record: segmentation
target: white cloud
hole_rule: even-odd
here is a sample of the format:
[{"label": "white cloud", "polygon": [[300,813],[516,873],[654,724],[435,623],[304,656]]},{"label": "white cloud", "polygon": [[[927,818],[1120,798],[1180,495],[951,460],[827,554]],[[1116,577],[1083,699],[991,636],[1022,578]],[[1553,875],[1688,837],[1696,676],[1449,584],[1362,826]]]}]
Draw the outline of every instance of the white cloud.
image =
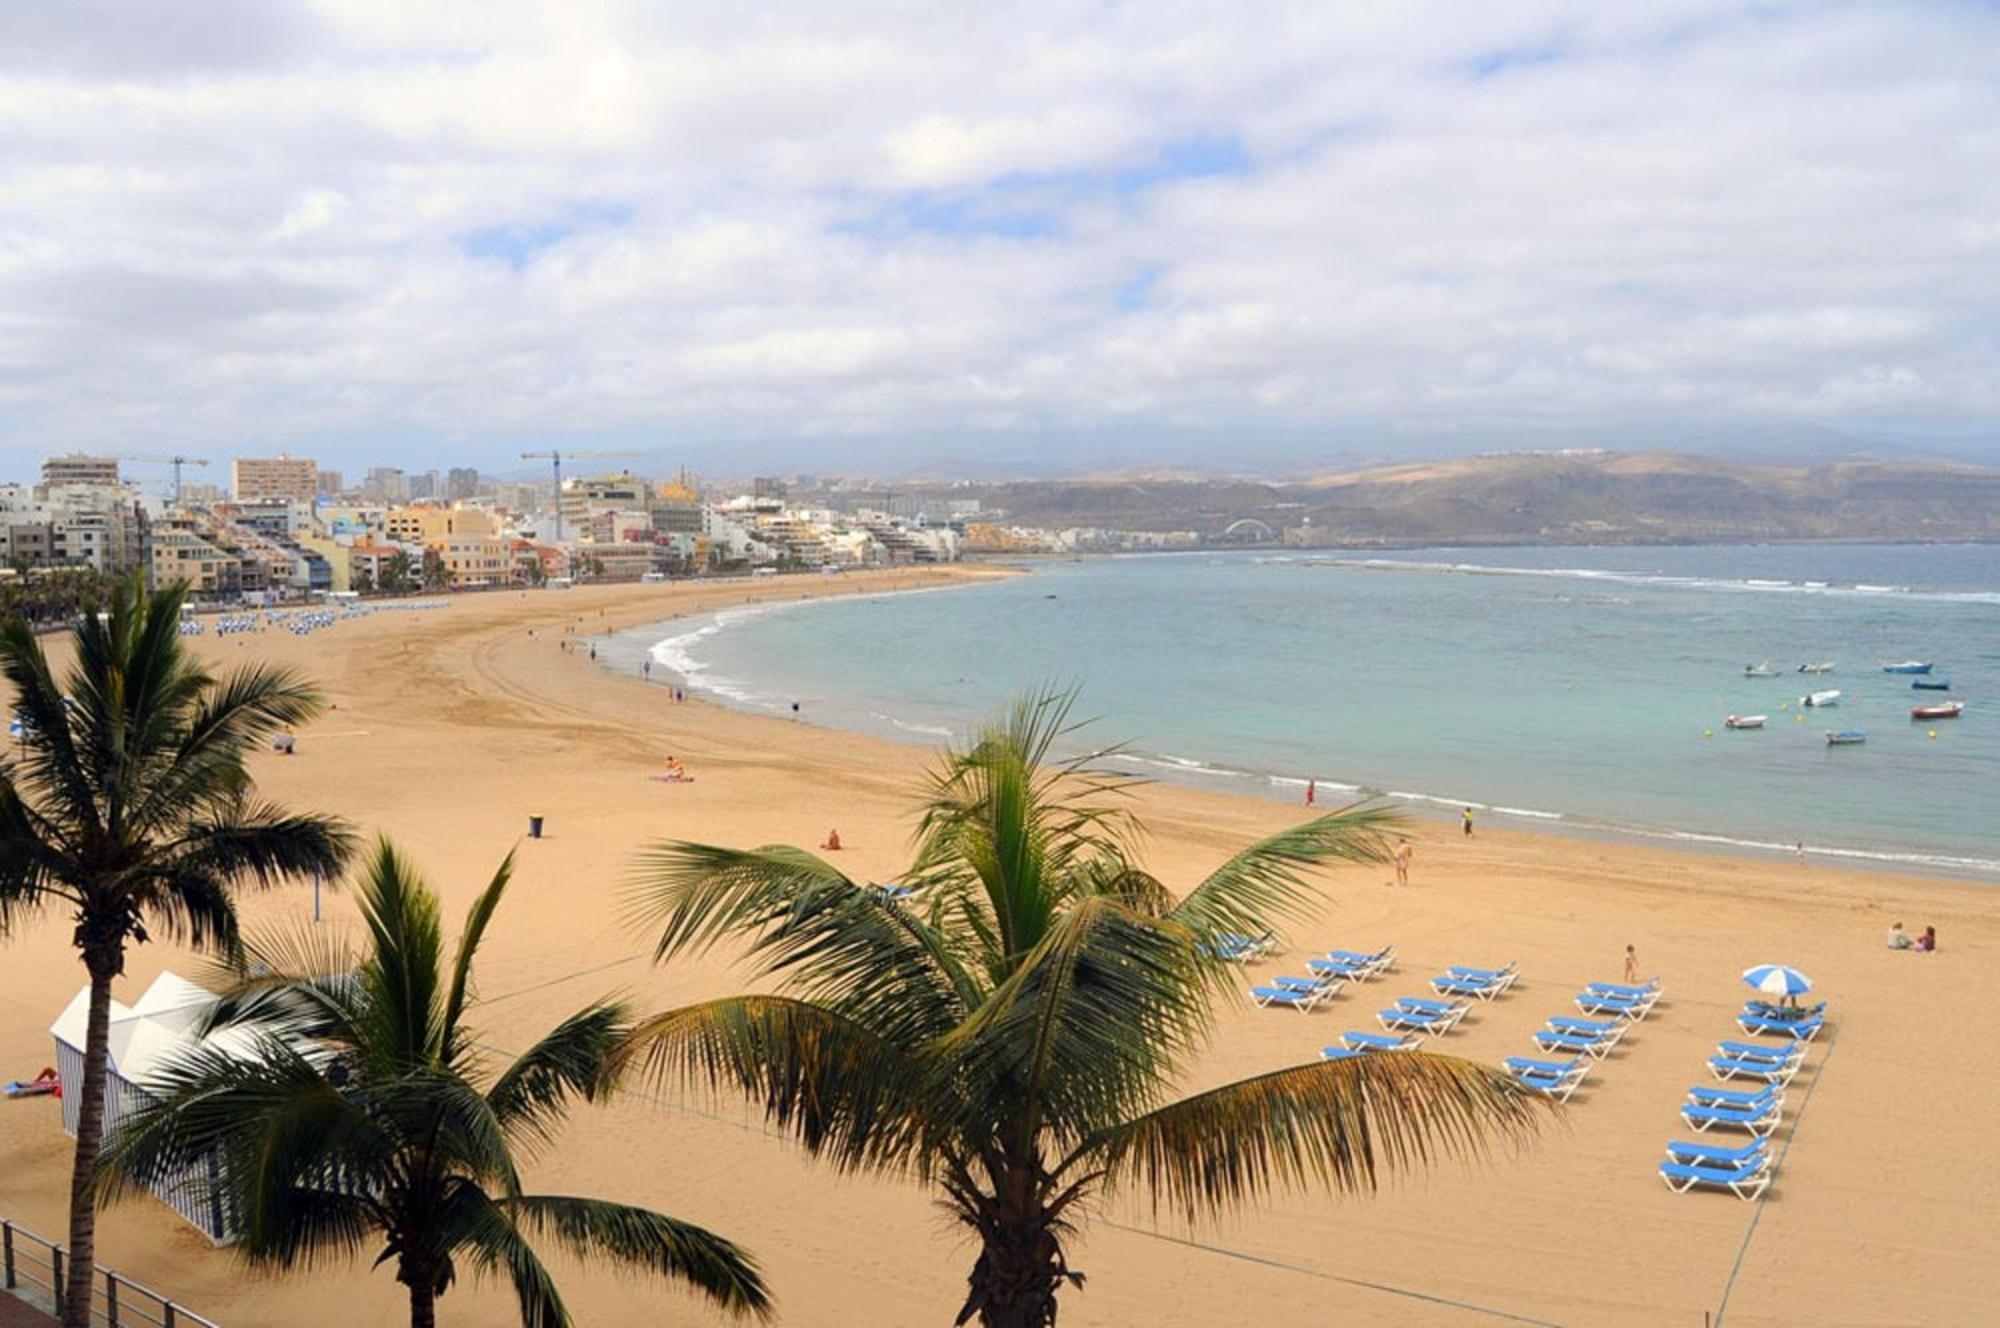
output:
[{"label": "white cloud", "polygon": [[785,439],[838,460],[858,439],[1014,435],[1009,454],[1066,457],[1082,437],[1181,430],[1210,435],[1497,441],[1561,431],[1619,437],[1677,422],[1706,429],[1885,420],[1956,430],[1999,427],[2000,15],[1973,4],[1647,4],[1123,6],[650,5],[519,0],[478,6],[170,4],[44,7],[0,59],[0,471],[61,446],[311,447],[347,464],[420,438],[473,457],[486,438]]}]

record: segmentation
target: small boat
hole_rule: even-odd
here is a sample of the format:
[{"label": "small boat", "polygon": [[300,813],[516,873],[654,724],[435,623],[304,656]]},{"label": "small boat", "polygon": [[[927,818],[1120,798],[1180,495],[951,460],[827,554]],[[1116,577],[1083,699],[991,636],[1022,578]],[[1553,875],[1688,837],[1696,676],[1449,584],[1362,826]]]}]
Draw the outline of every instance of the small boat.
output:
[{"label": "small boat", "polygon": [[1767,721],[1767,716],[1762,714],[1742,716],[1731,714],[1725,718],[1725,727],[1732,730],[1762,729]]},{"label": "small boat", "polygon": [[1939,704],[1917,706],[1911,709],[1912,720],[1951,719],[1958,718],[1964,707],[1964,702],[1953,701]]},{"label": "small boat", "polygon": [[1860,745],[1866,742],[1866,731],[1854,730],[1843,731],[1831,732],[1826,733],[1826,741],[1829,746],[1852,745]]},{"label": "small boat", "polygon": [[1950,691],[1950,679],[1934,677],[1919,677],[1912,680],[1911,689],[1916,690]]},{"label": "small boat", "polygon": [[1776,675],[1768,660],[1754,665],[1746,665],[1743,670],[1743,676],[1761,678],[1772,677]]},{"label": "small boat", "polygon": [[1933,666],[1932,662],[1909,660],[1895,663],[1884,663],[1881,670],[1886,673],[1919,675],[1931,673]]},{"label": "small boat", "polygon": [[1801,674],[1821,675],[1834,671],[1835,665],[1831,660],[1825,662],[1803,663],[1797,666],[1796,671]]},{"label": "small boat", "polygon": [[1837,705],[1842,695],[1841,691],[1836,689],[1813,692],[1801,698],[1800,704],[1805,707],[1827,707]]}]

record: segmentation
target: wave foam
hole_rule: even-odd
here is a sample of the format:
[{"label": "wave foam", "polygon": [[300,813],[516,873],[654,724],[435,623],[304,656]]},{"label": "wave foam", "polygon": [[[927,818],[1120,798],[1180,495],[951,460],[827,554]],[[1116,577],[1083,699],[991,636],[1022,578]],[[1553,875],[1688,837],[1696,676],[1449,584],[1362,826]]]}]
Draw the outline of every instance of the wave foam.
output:
[{"label": "wave foam", "polygon": [[1860,583],[1840,587],[1823,581],[1798,581],[1751,578],[1724,578],[1632,572],[1580,567],[1534,568],[1472,563],[1380,558],[1326,558],[1306,560],[1309,564],[1367,571],[1417,572],[1598,581],[1676,589],[1718,590],[1727,592],[1879,597],[1890,594],[1921,601],[1986,604],[2000,604],[2000,590],[1954,591],[1917,589],[1910,586]]}]

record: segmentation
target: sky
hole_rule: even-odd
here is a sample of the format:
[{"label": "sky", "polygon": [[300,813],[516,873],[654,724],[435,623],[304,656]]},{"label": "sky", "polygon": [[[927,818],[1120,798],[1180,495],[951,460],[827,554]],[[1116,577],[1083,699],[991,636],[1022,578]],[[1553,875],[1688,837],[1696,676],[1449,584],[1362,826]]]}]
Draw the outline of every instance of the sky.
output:
[{"label": "sky", "polygon": [[0,478],[26,478],[50,451],[316,456],[327,466],[519,468],[523,448],[630,449],[711,468],[1049,470],[1152,461],[1239,471],[1494,448],[1871,438],[2000,452],[2000,10],[1974,2],[1302,3],[554,2],[69,0],[11,7],[0,21]]}]

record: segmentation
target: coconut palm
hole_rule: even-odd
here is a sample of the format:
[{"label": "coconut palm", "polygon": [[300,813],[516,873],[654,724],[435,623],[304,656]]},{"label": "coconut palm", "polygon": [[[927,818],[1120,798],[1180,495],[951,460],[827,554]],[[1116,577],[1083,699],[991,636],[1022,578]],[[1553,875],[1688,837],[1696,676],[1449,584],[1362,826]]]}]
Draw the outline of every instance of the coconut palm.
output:
[{"label": "coconut palm", "polygon": [[1367,1191],[1379,1175],[1531,1131],[1537,1107],[1495,1070],[1418,1053],[1293,1066],[1175,1100],[1171,1090],[1208,1038],[1217,999],[1241,981],[1203,942],[1222,933],[1260,935],[1312,904],[1311,870],[1336,860],[1382,861],[1386,813],[1363,805],[1328,814],[1247,846],[1180,898],[1134,864],[1135,823],[1119,801],[1124,782],[1089,760],[1054,762],[1050,751],[1067,730],[1068,695],[1030,695],[964,751],[947,751],[923,795],[913,865],[898,889],[859,883],[815,855],[783,845],[743,851],[675,841],[652,849],[636,886],[637,911],[659,930],[660,959],[739,937],[760,976],[778,979],[778,994],[730,996],[642,1020],[618,1059],[620,1070],[702,1092],[743,1092],[812,1152],[844,1168],[903,1172],[931,1185],[980,1244],[958,1322],[1021,1328],[1055,1323],[1058,1290],[1083,1278],[1067,1264],[1063,1244],[1096,1195],[1126,1186],[1193,1219],[1288,1186]]},{"label": "coconut palm", "polygon": [[607,1055],[629,1029],[625,1006],[600,1000],[567,1017],[495,1073],[466,1015],[474,1003],[473,962],[512,873],[510,855],[467,912],[455,954],[446,962],[438,898],[385,841],[375,848],[357,892],[369,944],[358,956],[322,930],[248,940],[243,974],[218,1002],[209,1030],[237,1030],[253,1039],[245,1055],[242,1037],[211,1040],[160,1075],[157,1103],[132,1116],[106,1147],[103,1183],[112,1193],[193,1174],[214,1158],[222,1208],[235,1218],[243,1256],[253,1265],[284,1270],[373,1250],[407,1289],[412,1328],[429,1328],[461,1264],[511,1282],[524,1328],[561,1328],[570,1316],[532,1241],[543,1236],[579,1255],[686,1281],[731,1313],[762,1314],[769,1300],[755,1263],[732,1243],[699,1227],[645,1209],[597,1199],[523,1192],[521,1155],[551,1141],[573,1100],[599,1094]]},{"label": "coconut palm", "polygon": [[339,822],[323,816],[288,812],[253,797],[244,757],[276,731],[311,718],[320,705],[312,689],[288,671],[253,665],[217,682],[184,648],[179,632],[182,586],[146,594],[135,580],[115,584],[106,613],[89,606],[75,629],[75,663],[59,686],[38,639],[18,617],[0,625],[0,669],[11,684],[22,729],[18,755],[0,759],[0,935],[24,915],[52,907],[69,910],[90,986],[82,1082],[64,1088],[78,1096],[78,1124],[72,1181],[65,1325],[87,1326],[94,1253],[94,1218],[90,1184],[102,1138],[112,982],[123,972],[127,948],[157,931],[199,949],[228,951],[238,940],[232,888],[246,881],[261,885],[337,874],[351,844]]}]

